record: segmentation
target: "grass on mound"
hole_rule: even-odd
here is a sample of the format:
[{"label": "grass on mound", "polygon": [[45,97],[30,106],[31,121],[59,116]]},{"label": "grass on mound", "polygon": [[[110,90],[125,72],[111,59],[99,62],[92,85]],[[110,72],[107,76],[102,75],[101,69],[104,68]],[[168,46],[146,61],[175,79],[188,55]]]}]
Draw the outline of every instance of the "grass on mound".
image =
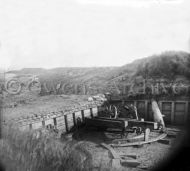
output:
[{"label": "grass on mound", "polygon": [[36,131],[30,131],[22,132],[15,128],[10,127],[3,130],[3,137],[0,141],[0,159],[7,171],[62,171],[67,170],[71,171],[90,170],[91,165],[87,157],[83,154],[79,153],[75,147],[76,142],[70,141],[62,141],[56,138],[55,134],[48,132],[44,130]]}]

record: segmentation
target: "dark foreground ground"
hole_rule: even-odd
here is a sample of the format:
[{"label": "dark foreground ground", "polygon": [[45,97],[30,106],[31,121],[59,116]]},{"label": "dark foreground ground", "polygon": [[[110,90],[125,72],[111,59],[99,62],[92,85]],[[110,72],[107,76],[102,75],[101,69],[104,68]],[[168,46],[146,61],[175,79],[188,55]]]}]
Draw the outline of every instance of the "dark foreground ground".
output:
[{"label": "dark foreground ground", "polygon": [[[119,154],[126,154],[133,153],[137,155],[137,159],[140,163],[140,165],[134,168],[132,167],[121,166],[120,170],[153,170],[157,168],[155,167],[160,167],[168,163],[171,159],[177,155],[182,144],[182,140],[184,136],[184,132],[182,133],[177,134],[177,138],[172,138],[166,137],[167,140],[169,140],[170,144],[164,144],[157,142],[152,143],[150,144],[146,144],[141,147],[118,147],[113,149]],[[101,165],[105,167],[105,168],[111,165],[111,161],[112,157],[109,151],[100,145],[102,143],[109,143],[109,138],[107,137],[110,137],[109,133],[97,131],[95,130],[83,129],[73,135],[75,141],[81,142],[91,158],[91,160],[94,170],[95,170],[100,167],[98,166]]]}]

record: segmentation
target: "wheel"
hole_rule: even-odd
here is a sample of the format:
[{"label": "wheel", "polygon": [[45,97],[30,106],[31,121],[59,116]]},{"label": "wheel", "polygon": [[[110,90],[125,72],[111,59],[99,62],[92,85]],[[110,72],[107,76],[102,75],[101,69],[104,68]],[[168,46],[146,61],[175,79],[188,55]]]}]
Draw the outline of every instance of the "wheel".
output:
[{"label": "wheel", "polygon": [[142,132],[142,128],[141,127],[137,127],[136,132],[137,135],[140,135]]},{"label": "wheel", "polygon": [[110,105],[109,107],[109,111],[112,119],[113,118],[117,118],[118,114],[118,112],[116,111],[118,111],[115,105]]}]

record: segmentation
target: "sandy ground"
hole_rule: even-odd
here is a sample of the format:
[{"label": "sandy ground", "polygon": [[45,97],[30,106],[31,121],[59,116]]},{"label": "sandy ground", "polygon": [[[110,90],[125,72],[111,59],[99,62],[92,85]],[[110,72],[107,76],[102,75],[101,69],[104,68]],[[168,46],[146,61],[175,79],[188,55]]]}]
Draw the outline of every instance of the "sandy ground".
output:
[{"label": "sandy ground", "polygon": [[[140,163],[139,167],[134,168],[130,167],[126,167],[121,166],[121,169],[128,170],[126,169],[135,170],[152,170],[154,167],[161,166],[163,162],[167,162],[175,153],[174,153],[178,147],[176,144],[176,138],[167,138],[170,142],[170,144],[162,144],[158,142],[155,142],[150,144],[146,144],[141,147],[137,148],[138,147],[118,147],[113,149],[118,153],[128,154],[129,153],[133,153],[137,154],[137,159]],[[81,141],[85,142],[84,145],[85,149],[90,152],[90,153],[92,157],[92,161],[94,168],[97,168],[100,164],[103,166],[110,166],[112,157],[111,156],[107,149],[106,149],[99,144],[104,143],[110,144],[109,143],[109,139],[107,135],[107,133],[101,132],[94,130],[85,129],[80,131],[73,135],[74,139],[80,142]],[[179,134],[178,137],[180,136]]]},{"label": "sandy ground", "polygon": [[3,117],[5,120],[23,116],[27,116],[35,114],[35,113],[38,114],[38,112],[49,112],[54,111],[59,109],[62,110],[65,108],[75,106],[79,106],[83,104],[87,103],[88,96],[84,95],[83,96],[75,95],[54,95],[44,96],[40,96],[33,94],[29,94],[24,93],[26,94],[17,95],[13,95],[5,98],[4,101],[3,113]]}]

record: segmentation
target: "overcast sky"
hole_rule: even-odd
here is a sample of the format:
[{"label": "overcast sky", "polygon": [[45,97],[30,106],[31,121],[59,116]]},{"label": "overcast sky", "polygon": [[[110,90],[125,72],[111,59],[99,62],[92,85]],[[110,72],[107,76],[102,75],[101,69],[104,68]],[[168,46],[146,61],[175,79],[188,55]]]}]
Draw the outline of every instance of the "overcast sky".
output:
[{"label": "overcast sky", "polygon": [[70,66],[80,66],[84,67],[95,66],[120,66],[139,58],[145,57],[154,54],[158,54],[167,50],[177,50],[190,51],[190,0],[167,0],[167,4],[164,0],[0,0],[0,67],[11,69],[17,69],[25,67],[42,67],[46,68]]}]

